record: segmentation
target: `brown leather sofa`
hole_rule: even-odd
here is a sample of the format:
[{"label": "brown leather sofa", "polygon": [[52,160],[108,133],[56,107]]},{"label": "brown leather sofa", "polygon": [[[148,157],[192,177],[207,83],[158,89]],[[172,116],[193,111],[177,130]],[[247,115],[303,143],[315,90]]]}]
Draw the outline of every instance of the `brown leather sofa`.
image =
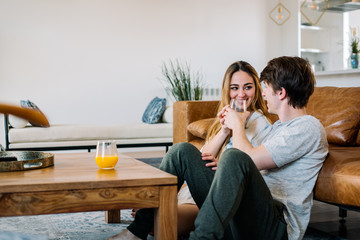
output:
[{"label": "brown leather sofa", "polygon": [[[329,87],[317,87],[310,99],[307,108],[308,114],[312,115],[321,121],[326,130],[329,147],[329,154],[320,172],[314,191],[314,199],[339,206],[340,210],[339,212],[341,217],[346,217],[346,210],[355,210],[360,211],[360,134],[359,130],[360,126],[360,87],[345,88]],[[204,142],[205,137],[208,130],[217,113],[218,101],[183,101],[174,103],[173,143],[185,142],[189,142],[200,149]],[[272,121],[275,121],[277,117],[271,116]]]}]

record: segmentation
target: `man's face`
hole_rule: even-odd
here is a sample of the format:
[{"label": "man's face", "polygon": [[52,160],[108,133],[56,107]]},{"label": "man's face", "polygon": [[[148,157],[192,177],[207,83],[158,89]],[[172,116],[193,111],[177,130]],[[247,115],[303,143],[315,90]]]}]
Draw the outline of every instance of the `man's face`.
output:
[{"label": "man's face", "polygon": [[265,82],[264,83],[263,87],[264,86],[262,94],[265,99],[267,102],[267,104],[268,112],[273,114],[277,114],[277,110],[278,100],[276,93],[274,92],[272,87]]}]

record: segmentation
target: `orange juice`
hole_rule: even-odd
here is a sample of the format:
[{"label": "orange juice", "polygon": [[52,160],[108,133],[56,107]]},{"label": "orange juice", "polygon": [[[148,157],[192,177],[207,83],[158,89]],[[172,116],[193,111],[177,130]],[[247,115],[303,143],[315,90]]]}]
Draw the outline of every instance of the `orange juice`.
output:
[{"label": "orange juice", "polygon": [[118,161],[118,156],[116,155],[102,155],[104,156],[99,155],[101,156],[96,156],[95,160],[98,166],[103,169],[110,169],[114,168]]}]

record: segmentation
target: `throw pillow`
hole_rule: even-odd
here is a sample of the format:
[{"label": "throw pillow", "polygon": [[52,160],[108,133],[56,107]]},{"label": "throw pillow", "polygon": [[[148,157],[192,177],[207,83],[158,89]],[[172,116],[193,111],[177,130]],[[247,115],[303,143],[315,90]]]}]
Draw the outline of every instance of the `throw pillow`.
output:
[{"label": "throw pillow", "polygon": [[202,139],[206,139],[206,136],[209,129],[213,123],[215,119],[216,118],[206,118],[208,119],[203,119],[193,122],[192,123],[188,125],[187,130],[193,135]]},{"label": "throw pillow", "polygon": [[163,114],[162,117],[161,121],[165,123],[172,123],[173,121],[173,108],[172,106],[170,107],[166,107],[166,109]]},{"label": "throw pillow", "polygon": [[8,117],[9,125],[10,123],[11,127],[16,128],[24,128],[28,123],[29,122],[25,119],[17,117],[13,115],[9,115]]},{"label": "throw pillow", "polygon": [[[29,100],[21,100],[20,103],[21,106],[25,108],[33,109],[38,111],[41,112],[41,111],[38,106]],[[38,127],[42,127],[42,126],[35,123],[29,121],[29,123],[33,126]]]},{"label": "throw pillow", "polygon": [[146,109],[144,113],[143,112],[142,121],[145,123],[151,124],[158,123],[160,120],[166,108],[166,100],[165,98],[161,98],[155,97],[149,104]]}]

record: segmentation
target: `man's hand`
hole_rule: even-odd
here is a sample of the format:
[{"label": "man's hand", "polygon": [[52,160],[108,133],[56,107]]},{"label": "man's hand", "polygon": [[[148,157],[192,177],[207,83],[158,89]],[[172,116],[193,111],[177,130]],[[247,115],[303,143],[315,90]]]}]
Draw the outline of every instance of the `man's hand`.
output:
[{"label": "man's hand", "polygon": [[247,111],[243,113],[237,112],[229,107],[230,106],[226,106],[223,115],[224,123],[228,128],[232,130],[235,129],[245,129],[245,125],[246,119],[250,116],[250,112]]}]

